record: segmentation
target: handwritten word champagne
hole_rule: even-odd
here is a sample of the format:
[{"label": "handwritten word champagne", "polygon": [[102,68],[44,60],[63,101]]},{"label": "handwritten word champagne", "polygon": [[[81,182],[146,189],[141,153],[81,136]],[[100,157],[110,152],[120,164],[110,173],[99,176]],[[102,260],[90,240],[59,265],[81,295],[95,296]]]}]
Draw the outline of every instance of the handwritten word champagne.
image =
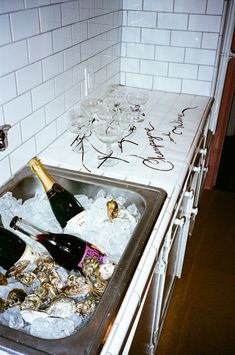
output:
[{"label": "handwritten word champagne", "polygon": [[34,157],[28,163],[33,173],[38,177],[44,188],[50,203],[53,212],[57,220],[63,229],[68,223],[75,225],[80,228],[84,225],[85,221],[85,215],[86,213],[83,207],[76,199],[73,195],[59,184],[58,184],[54,178],[50,176],[48,172],[38,158]]},{"label": "handwritten word champagne", "polygon": [[7,270],[13,266],[17,262],[25,260],[32,261],[37,257],[37,253],[33,251],[29,245],[25,243],[25,241],[20,238],[15,234],[9,230],[8,230],[0,226],[0,266]]},{"label": "handwritten word champagne", "polygon": [[65,268],[70,270],[75,269],[82,269],[84,262],[88,257],[92,257],[97,259],[102,264],[105,260],[106,254],[97,247],[86,241],[85,241],[78,237],[73,235],[47,232],[37,227],[25,220],[17,216],[14,216],[10,223],[10,227],[21,232],[42,244],[49,252],[56,262]]}]

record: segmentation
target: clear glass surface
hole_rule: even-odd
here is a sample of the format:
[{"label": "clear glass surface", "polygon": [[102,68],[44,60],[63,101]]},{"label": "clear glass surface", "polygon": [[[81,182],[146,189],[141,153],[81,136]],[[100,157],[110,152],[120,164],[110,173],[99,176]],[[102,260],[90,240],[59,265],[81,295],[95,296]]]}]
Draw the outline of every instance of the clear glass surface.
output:
[{"label": "clear glass surface", "polygon": [[113,120],[118,123],[122,130],[126,133],[133,127],[133,114],[132,116],[131,112],[121,112],[119,113],[118,113],[113,116]]},{"label": "clear glass surface", "polygon": [[127,101],[132,105],[145,105],[147,102],[149,98],[149,94],[141,91],[132,91],[134,92],[130,92],[127,96]]},{"label": "clear glass surface", "polygon": [[91,124],[91,120],[87,114],[78,109],[73,109],[69,111],[69,118],[68,127],[71,132],[76,134],[77,136],[72,145],[72,150],[77,152],[79,153],[83,153],[89,149],[87,142],[88,142],[88,138],[91,134],[92,125]]},{"label": "clear glass surface", "polygon": [[127,96],[127,101],[131,106],[131,107],[133,114],[133,118],[135,122],[141,122],[143,121],[145,117],[144,110],[144,106],[147,102],[149,98],[149,95],[146,93],[142,91],[132,91],[134,92],[130,92]]},{"label": "clear glass surface", "polygon": [[85,111],[84,112],[88,114],[91,119],[93,119],[95,114],[99,111],[101,105],[103,105],[103,103],[101,99],[97,98],[88,98],[83,100],[82,100],[80,104],[81,104],[81,108]]},{"label": "clear glass surface", "polygon": [[102,123],[95,126],[95,133],[98,139],[106,145],[106,152],[107,156],[110,155],[112,156],[106,160],[103,164],[103,166],[112,166],[117,164],[118,160],[112,158],[113,149],[112,148],[112,144],[118,141],[121,137],[123,133],[123,131],[119,124],[115,122],[111,123]]}]

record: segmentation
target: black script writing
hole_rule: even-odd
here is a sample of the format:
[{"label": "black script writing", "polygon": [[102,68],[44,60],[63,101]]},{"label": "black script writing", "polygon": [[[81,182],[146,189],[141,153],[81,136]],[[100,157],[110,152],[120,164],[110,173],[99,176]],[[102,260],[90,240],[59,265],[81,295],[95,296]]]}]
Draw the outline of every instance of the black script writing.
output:
[{"label": "black script writing", "polygon": [[162,151],[161,152],[161,148],[164,148],[164,146],[158,143],[163,141],[163,138],[154,134],[154,130],[155,130],[154,126],[149,121],[149,127],[145,128],[145,129],[150,146],[152,147],[156,156],[144,157],[143,157],[136,155],[132,155],[142,159],[142,163],[146,166],[152,169],[160,171],[169,171],[173,169],[174,167],[173,163],[172,163],[166,159]]},{"label": "black script writing", "polygon": [[182,135],[182,129],[184,128],[183,121],[183,117],[185,116],[185,112],[188,110],[194,109],[198,107],[199,106],[194,106],[196,107],[187,107],[182,110],[180,114],[177,115],[177,119],[173,121],[169,122],[174,124],[172,131],[172,133],[178,135]]}]

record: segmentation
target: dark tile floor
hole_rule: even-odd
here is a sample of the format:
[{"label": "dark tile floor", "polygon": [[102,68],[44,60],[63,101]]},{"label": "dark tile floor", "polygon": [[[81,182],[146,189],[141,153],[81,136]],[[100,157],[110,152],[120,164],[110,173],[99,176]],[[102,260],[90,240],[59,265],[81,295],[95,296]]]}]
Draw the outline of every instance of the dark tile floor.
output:
[{"label": "dark tile floor", "polygon": [[197,217],[193,233],[188,242],[182,278],[177,280],[156,353],[158,355],[230,355],[235,354],[235,192],[214,189],[209,191],[203,191],[200,203],[200,211]]},{"label": "dark tile floor", "polygon": [[225,136],[221,158],[216,184],[217,188],[229,191],[235,192],[235,170],[233,166],[234,164],[235,141],[235,135],[231,136]]}]

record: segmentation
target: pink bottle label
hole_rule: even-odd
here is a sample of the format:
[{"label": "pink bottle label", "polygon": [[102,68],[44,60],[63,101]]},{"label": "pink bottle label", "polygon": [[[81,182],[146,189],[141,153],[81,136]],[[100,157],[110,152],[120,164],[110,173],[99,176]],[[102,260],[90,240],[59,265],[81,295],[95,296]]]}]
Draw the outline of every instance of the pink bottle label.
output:
[{"label": "pink bottle label", "polygon": [[79,263],[78,265],[80,268],[84,268],[83,267],[85,259],[90,258],[88,257],[93,257],[97,259],[101,264],[104,263],[105,259],[105,254],[101,254],[103,253],[95,247],[90,247],[87,243],[86,246],[85,251],[83,257]]}]

